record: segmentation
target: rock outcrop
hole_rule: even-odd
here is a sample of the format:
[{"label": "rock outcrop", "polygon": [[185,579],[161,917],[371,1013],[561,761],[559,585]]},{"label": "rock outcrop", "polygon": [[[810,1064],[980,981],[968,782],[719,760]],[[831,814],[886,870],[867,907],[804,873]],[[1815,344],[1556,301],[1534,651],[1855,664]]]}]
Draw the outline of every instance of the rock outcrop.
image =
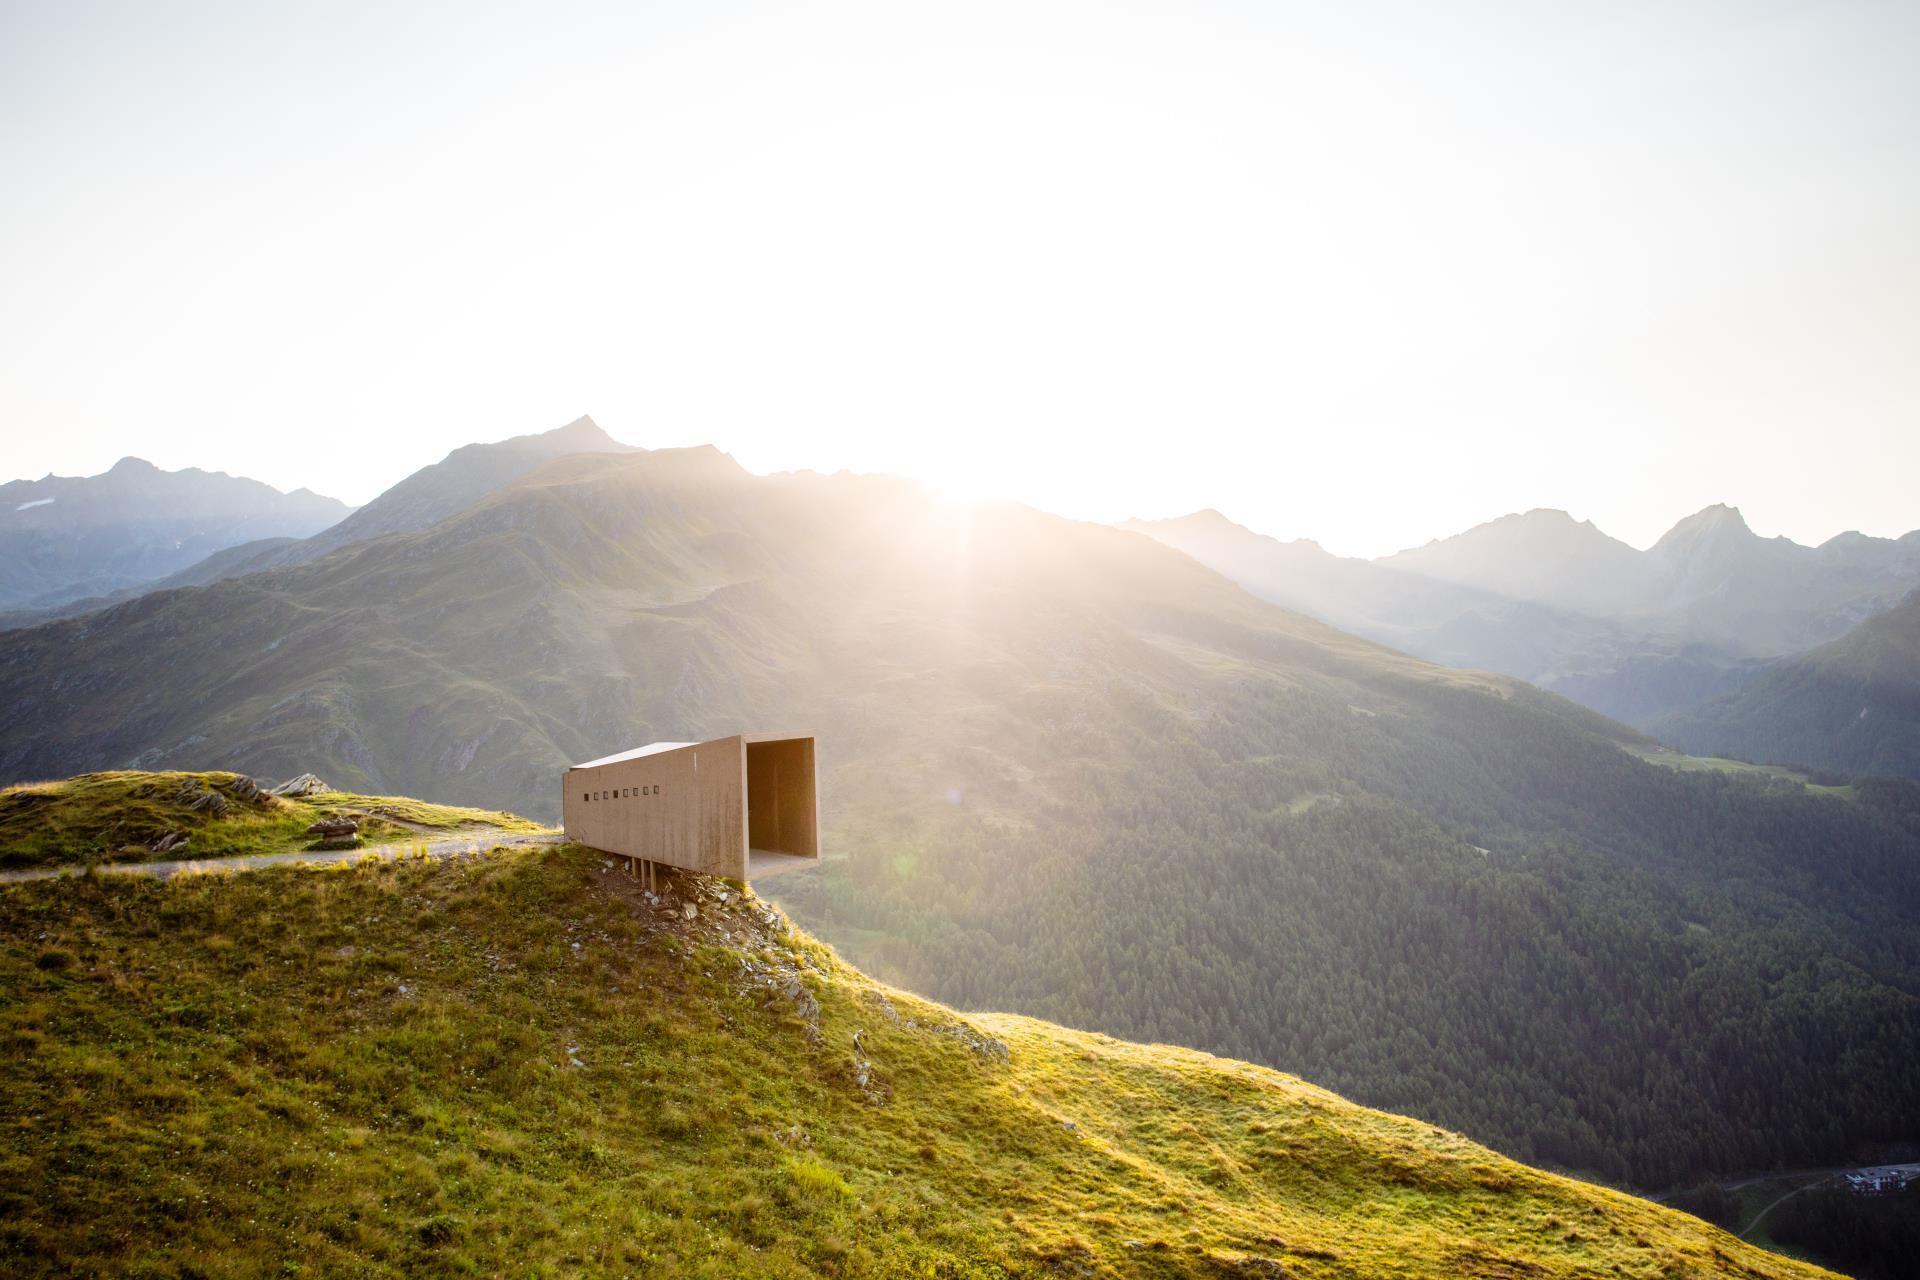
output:
[{"label": "rock outcrop", "polygon": [[349,817],[336,816],[322,819],[310,825],[307,829],[308,834],[319,837],[318,849],[350,849],[359,845],[357,820]]}]

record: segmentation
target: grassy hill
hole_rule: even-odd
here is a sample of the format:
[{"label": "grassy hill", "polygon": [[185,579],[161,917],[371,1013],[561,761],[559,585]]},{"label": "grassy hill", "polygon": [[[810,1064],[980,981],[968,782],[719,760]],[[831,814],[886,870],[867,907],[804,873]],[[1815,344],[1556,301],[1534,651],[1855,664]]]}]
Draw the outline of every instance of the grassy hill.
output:
[{"label": "grassy hill", "polygon": [[1895,608],[1870,618],[1843,637],[1771,669],[1739,691],[1663,717],[1653,725],[1661,737],[1691,751],[1734,754],[1747,759],[1806,765],[1853,774],[1888,774],[1920,779],[1920,592]]},{"label": "grassy hill", "polygon": [[0,777],[41,778],[103,767],[222,769],[278,777],[310,770],[350,789],[554,817],[563,766],[643,742],[792,727],[819,734],[827,866],[778,892],[796,917],[874,975],[955,1004],[1008,1008],[1136,1039],[1173,1041],[1304,1073],[1355,1098],[1472,1134],[1517,1156],[1657,1188],[1705,1170],[1838,1162],[1859,1143],[1911,1139],[1920,1093],[1920,807],[1880,793],[1852,803],[1773,778],[1681,773],[1634,758],[1637,734],[1515,681],[1432,666],[1259,601],[1186,556],[1140,536],[1014,507],[949,505],[887,477],[750,476],[713,449],[560,457],[432,527],[354,544],[312,564],[142,598],[94,616],[0,635],[0,698],[16,731],[0,739]]},{"label": "grassy hill", "polygon": [[[427,803],[403,797],[367,796],[331,791],[305,797],[278,797],[262,793],[250,779],[231,773],[114,771],[0,789],[0,868],[97,862],[112,863],[293,851],[317,846],[307,827],[322,819],[348,815],[359,823],[359,837],[366,843],[401,840],[421,831],[485,830],[534,831],[538,825],[513,814]],[[184,843],[161,849],[168,836],[184,839]]]},{"label": "grassy hill", "polygon": [[1698,1220],[1618,1193],[1532,1170],[1430,1125],[1365,1109],[1286,1074],[1183,1049],[1132,1044],[1010,1015],[962,1015],[871,981],[739,887],[693,877],[672,879],[658,902],[592,852],[572,846],[440,863],[406,861],[324,872],[278,870],[159,883],[106,878],[0,888],[0,1038],[7,1044],[8,1086],[0,1100],[0,1258],[10,1275],[399,1275],[1390,1277],[1794,1277],[1826,1274],[1743,1244]]}]

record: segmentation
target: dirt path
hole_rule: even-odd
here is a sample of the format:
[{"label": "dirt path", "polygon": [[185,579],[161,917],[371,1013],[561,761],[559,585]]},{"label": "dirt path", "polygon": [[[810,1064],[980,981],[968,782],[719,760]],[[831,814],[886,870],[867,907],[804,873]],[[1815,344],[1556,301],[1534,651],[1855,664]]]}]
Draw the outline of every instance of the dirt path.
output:
[{"label": "dirt path", "polygon": [[[444,858],[484,852],[494,848],[515,848],[562,843],[561,833],[504,833],[490,827],[447,832],[429,838],[385,843],[338,851],[304,851],[211,858],[133,863],[103,863],[94,868],[100,875],[130,875],[164,879],[179,875],[242,871],[282,865],[328,866],[355,862],[367,858],[386,860],[409,856]],[[0,884],[83,875],[88,869],[82,864],[0,871]]]},{"label": "dirt path", "polygon": [[446,834],[447,828],[437,828],[388,813],[349,807],[341,807],[336,811],[358,818],[386,822],[414,832],[427,835]]},{"label": "dirt path", "polygon": [[1808,1190],[1828,1185],[1835,1180],[1831,1177],[1819,1179],[1791,1189],[1760,1209],[1738,1234],[1742,1239],[1748,1238],[1772,1210],[1785,1201]]}]

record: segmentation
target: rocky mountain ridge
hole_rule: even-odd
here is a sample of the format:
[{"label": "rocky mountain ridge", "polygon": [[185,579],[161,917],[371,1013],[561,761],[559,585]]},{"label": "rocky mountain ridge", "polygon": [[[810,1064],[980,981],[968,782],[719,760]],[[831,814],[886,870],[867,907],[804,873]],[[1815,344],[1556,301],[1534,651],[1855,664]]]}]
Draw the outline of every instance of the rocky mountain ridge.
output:
[{"label": "rocky mountain ridge", "polygon": [[0,484],[0,608],[44,608],[151,583],[243,542],[268,538],[304,538],[339,522],[352,511],[344,504],[300,488],[286,494],[258,481],[192,468],[168,473],[139,458],[127,457],[102,474],[88,477],[49,476]]}]

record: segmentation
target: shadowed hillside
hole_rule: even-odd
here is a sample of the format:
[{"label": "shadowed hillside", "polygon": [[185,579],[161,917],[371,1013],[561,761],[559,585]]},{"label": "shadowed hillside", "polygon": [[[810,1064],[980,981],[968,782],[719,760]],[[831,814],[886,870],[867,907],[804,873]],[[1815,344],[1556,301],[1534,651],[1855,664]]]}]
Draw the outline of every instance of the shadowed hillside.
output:
[{"label": "shadowed hillside", "polygon": [[1738,692],[1663,717],[1654,726],[1664,739],[1691,751],[1770,762],[1797,763],[1854,775],[1888,774],[1920,779],[1920,592],[1896,608],[1864,622],[1846,636],[1777,666]]}]

